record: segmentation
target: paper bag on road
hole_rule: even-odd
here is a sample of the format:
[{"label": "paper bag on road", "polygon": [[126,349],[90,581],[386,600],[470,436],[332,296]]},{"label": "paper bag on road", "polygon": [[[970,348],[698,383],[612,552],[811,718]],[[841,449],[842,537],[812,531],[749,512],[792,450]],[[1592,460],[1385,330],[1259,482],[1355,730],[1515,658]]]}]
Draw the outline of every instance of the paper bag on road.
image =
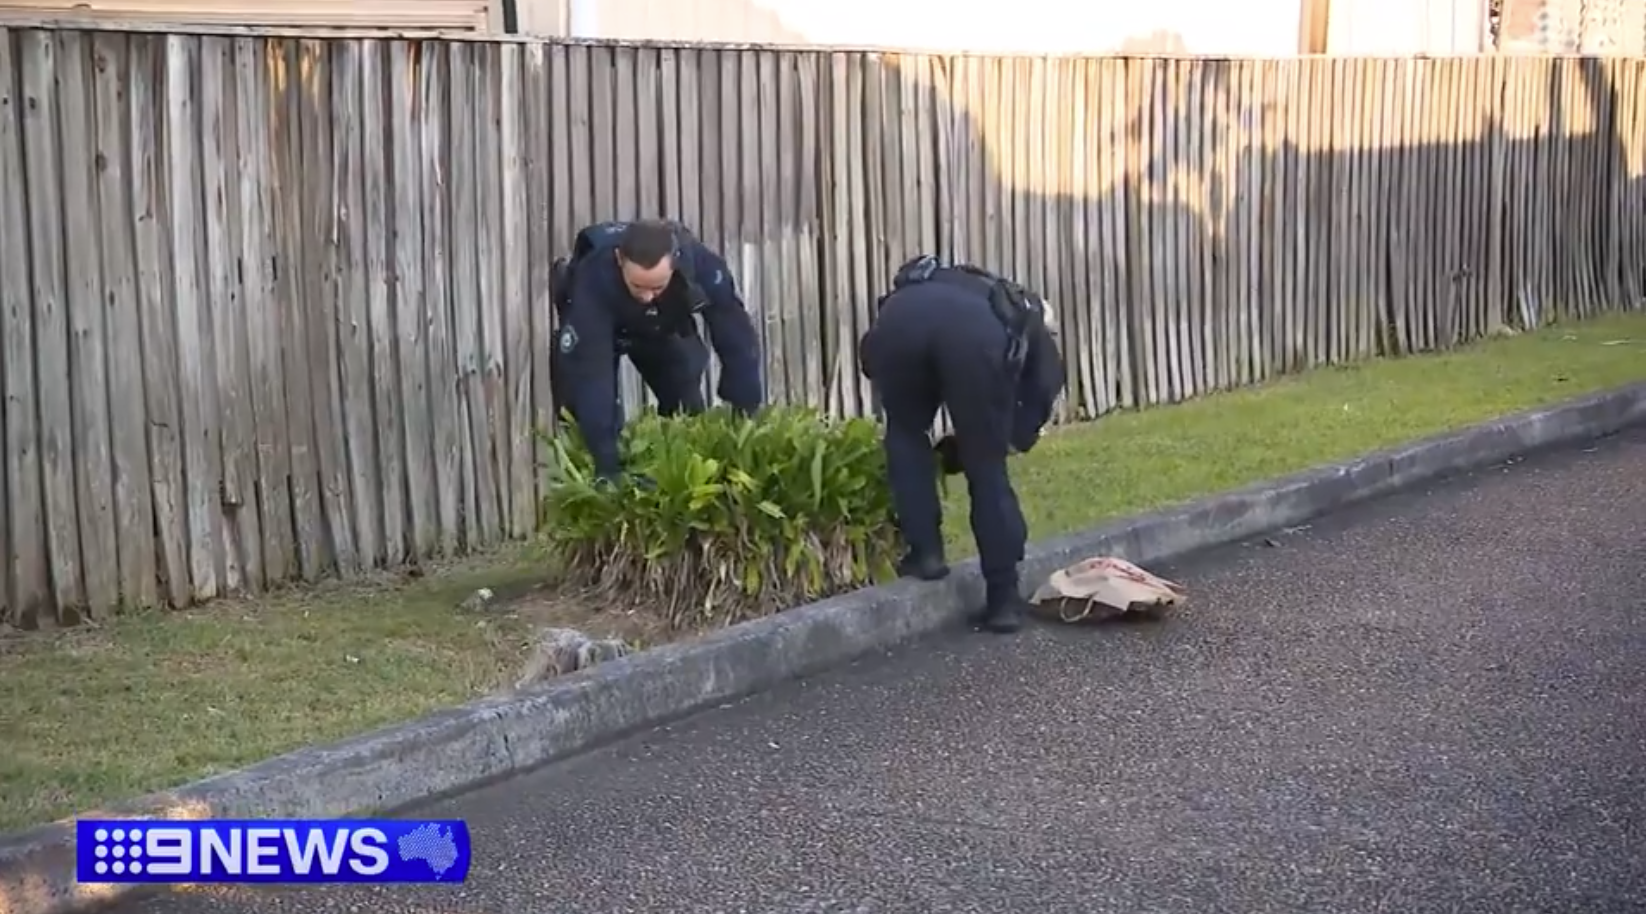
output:
[{"label": "paper bag on road", "polygon": [[1084,560],[1054,573],[1046,583],[1037,590],[1031,599],[1035,605],[1069,623],[1111,618],[1127,613],[1159,613],[1182,602],[1187,592],[1179,585],[1152,574],[1122,559],[1102,556]]}]

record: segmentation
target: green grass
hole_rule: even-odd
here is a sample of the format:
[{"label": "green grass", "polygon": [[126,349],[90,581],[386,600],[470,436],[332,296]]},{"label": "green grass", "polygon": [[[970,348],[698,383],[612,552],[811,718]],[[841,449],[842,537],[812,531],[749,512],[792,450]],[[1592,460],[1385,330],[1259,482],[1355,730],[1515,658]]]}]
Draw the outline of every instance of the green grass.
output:
[{"label": "green grass", "polygon": [[[1098,525],[1104,521],[1277,477],[1594,391],[1646,379],[1646,314],[1632,313],[1493,340],[1446,354],[1374,361],[1316,371],[1167,408],[1121,413],[1047,434],[1033,452],[1014,460],[1012,474],[1033,538],[1044,538]],[[951,558],[973,555],[963,477],[949,478],[944,530]]]},{"label": "green grass", "polygon": [[0,704],[0,829],[23,826],[234,768],[310,743],[338,738],[481,696],[514,674],[523,646],[509,621],[454,609],[478,587],[518,588],[541,574],[531,549],[517,547],[413,581],[398,576],[288,590],[256,600],[226,600],[186,612],[131,614],[83,631],[0,635],[0,669],[13,699]]},{"label": "green grass", "polygon": [[[396,576],[289,591],[255,600],[230,600],[185,613],[132,615],[81,632],[0,635],[0,662],[9,694],[0,712],[0,827],[20,827],[247,764],[310,743],[335,739],[476,697],[512,680],[520,662],[526,621],[500,613],[460,612],[455,605],[479,586],[522,590],[541,575],[542,556],[528,546],[409,579]],[[1634,313],[1491,342],[1447,355],[1382,361],[1326,370],[1180,406],[1122,414],[1047,435],[1033,454],[1014,460],[1013,473],[1034,538],[1046,537],[1589,392],[1646,378],[1646,316]],[[946,530],[953,560],[973,553],[962,480],[951,478]]]}]

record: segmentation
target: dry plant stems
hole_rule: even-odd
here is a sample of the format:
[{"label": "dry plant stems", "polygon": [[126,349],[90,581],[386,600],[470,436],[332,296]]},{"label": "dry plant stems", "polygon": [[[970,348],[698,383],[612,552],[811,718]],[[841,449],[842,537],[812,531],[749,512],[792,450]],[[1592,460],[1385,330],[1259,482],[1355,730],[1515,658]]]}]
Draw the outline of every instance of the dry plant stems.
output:
[{"label": "dry plant stems", "polygon": [[613,605],[652,605],[677,629],[726,625],[861,587],[890,574],[901,544],[894,525],[878,426],[869,419],[835,420],[806,408],[772,407],[749,420],[721,407],[696,416],[664,418],[645,412],[625,429],[622,444],[626,471],[651,485],[598,483],[590,455],[572,423],[550,441],[549,483],[541,517],[547,540],[571,585],[587,587]]}]

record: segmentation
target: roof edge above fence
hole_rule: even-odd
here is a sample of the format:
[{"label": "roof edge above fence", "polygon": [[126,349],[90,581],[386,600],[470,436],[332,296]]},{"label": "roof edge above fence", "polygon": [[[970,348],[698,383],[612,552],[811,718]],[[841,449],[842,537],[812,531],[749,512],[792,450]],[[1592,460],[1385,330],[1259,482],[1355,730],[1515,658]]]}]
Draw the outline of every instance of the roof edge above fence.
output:
[{"label": "roof edge above fence", "polygon": [[1261,55],[1129,52],[1123,53],[940,49],[848,44],[805,44],[629,39],[588,39],[552,36],[518,35],[462,30],[344,27],[238,26],[156,20],[122,21],[70,16],[19,16],[0,13],[0,29],[109,32],[231,38],[358,39],[437,41],[491,44],[647,49],[879,54],[891,56],[949,58],[979,57],[990,58],[1232,61],[1373,60],[1391,61],[1422,60],[1446,61],[1498,57],[1512,59],[1637,59],[1632,55],[1562,53],[1490,52],[1443,54],[1351,54]]}]

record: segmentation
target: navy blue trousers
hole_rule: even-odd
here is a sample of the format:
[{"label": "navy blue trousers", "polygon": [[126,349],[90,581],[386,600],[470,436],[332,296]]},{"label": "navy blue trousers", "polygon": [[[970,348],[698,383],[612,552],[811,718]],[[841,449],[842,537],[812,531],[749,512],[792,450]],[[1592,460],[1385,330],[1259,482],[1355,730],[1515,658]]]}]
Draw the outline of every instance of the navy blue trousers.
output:
[{"label": "navy blue trousers", "polygon": [[941,509],[937,485],[937,468],[929,437],[939,407],[948,407],[971,500],[970,523],[991,603],[1017,594],[1027,532],[1021,508],[1008,476],[1007,463],[1016,382],[1005,366],[1007,335],[984,297],[950,284],[933,282],[907,286],[886,297],[876,321],[861,341],[860,356],[879,397],[885,418],[884,452],[900,531],[911,549],[924,555],[942,556]]}]

